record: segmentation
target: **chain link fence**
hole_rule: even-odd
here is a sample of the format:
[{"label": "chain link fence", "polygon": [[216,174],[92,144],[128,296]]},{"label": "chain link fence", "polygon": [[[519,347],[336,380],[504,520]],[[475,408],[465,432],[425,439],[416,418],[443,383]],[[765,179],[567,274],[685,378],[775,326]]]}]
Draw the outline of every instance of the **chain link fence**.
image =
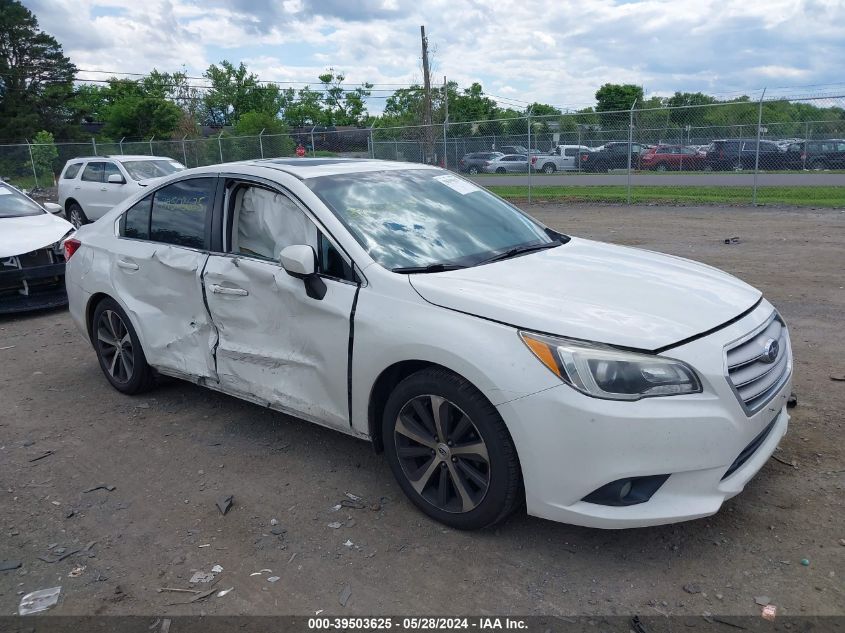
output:
[{"label": "chain link fence", "polygon": [[[335,129],[312,127],[285,134],[261,134],[257,136],[232,136],[226,132],[207,138],[159,139],[42,144],[0,145],[0,176],[27,189],[52,186],[67,160],[83,156],[140,155],[165,156],[191,167],[258,158],[313,156],[361,157],[438,165],[464,174],[502,194],[530,201],[573,198],[601,191],[610,199],[632,202],[665,187],[677,193],[704,187],[732,190],[738,200],[755,203],[764,187],[845,185],[845,94],[820,97],[765,99],[660,107],[634,103],[624,110],[513,117],[491,120],[383,127]],[[821,185],[817,174],[828,173]],[[806,173],[817,177],[800,179]]]}]

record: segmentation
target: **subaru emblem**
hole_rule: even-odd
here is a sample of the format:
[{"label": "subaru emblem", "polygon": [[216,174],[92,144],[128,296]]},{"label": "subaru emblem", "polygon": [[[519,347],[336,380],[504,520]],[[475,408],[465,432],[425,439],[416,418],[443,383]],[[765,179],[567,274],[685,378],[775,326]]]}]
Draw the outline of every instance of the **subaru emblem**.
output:
[{"label": "subaru emblem", "polygon": [[779,351],[779,344],[777,340],[773,339],[768,339],[764,345],[762,354],[760,360],[766,363],[773,363],[777,358]]}]

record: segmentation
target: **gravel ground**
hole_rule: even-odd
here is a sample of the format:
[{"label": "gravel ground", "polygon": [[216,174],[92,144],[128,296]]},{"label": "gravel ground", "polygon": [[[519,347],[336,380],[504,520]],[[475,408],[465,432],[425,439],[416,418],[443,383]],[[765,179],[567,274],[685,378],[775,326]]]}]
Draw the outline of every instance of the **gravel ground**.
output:
[{"label": "gravel ground", "polygon": [[[451,531],[419,514],[402,495],[383,459],[366,443],[188,384],[170,380],[142,397],[125,397],[108,386],[91,351],[64,311],[0,318],[0,560],[21,560],[21,568],[0,572],[0,615],[15,613],[22,593],[62,585],[62,599],[51,614],[315,614],[463,613],[536,614],[760,614],[755,598],[767,597],[785,615],[844,615],[843,430],[845,383],[830,379],[845,374],[844,292],[845,213],[783,209],[590,206],[535,206],[528,211],[564,232],[683,255],[724,268],[762,289],[789,322],[795,352],[798,405],[781,448],[743,492],[713,517],[671,526],[614,532],[580,528],[517,515],[495,530],[470,533]],[[209,572],[216,563],[224,568],[214,580],[214,590],[234,589],[228,594],[182,605],[196,594],[159,591],[162,587],[186,589],[195,570]],[[235,495],[233,508],[223,517],[214,502],[224,495]],[[348,493],[361,497],[363,507],[336,507]],[[739,244],[724,245],[723,238],[739,236]]]}]

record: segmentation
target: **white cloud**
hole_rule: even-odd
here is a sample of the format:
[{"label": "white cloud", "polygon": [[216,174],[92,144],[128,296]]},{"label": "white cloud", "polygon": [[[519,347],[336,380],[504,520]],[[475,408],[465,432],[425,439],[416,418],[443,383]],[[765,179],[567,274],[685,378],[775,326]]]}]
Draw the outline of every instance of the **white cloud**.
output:
[{"label": "white cloud", "polygon": [[[841,81],[839,62],[845,55],[845,4],[838,0],[645,0],[630,2],[597,0],[526,2],[522,0],[430,0],[424,3],[407,0],[289,0],[257,3],[250,0],[149,0],[143,3],[114,0],[23,0],[37,15],[43,28],[57,37],[79,68],[143,72],[153,67],[175,71],[185,64],[194,74],[222,58],[243,60],[264,79],[312,80],[329,65],[345,72],[349,83],[404,84],[420,81],[419,24],[426,24],[438,83],[443,75],[464,85],[479,80],[488,92],[513,99],[565,105],[590,104],[597,88],[605,82],[641,84],[651,94],[671,94],[675,89],[723,94],[797,82],[819,84]],[[381,109],[375,100],[370,110]]]}]

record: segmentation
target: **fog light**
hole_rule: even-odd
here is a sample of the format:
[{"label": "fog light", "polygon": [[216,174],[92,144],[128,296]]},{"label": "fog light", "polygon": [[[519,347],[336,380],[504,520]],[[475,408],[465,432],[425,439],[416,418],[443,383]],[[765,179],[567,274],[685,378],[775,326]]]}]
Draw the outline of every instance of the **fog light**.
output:
[{"label": "fog light", "polygon": [[640,477],[626,478],[614,481],[602,486],[583,498],[582,501],[607,506],[628,506],[647,502],[669,477],[669,474]]}]

